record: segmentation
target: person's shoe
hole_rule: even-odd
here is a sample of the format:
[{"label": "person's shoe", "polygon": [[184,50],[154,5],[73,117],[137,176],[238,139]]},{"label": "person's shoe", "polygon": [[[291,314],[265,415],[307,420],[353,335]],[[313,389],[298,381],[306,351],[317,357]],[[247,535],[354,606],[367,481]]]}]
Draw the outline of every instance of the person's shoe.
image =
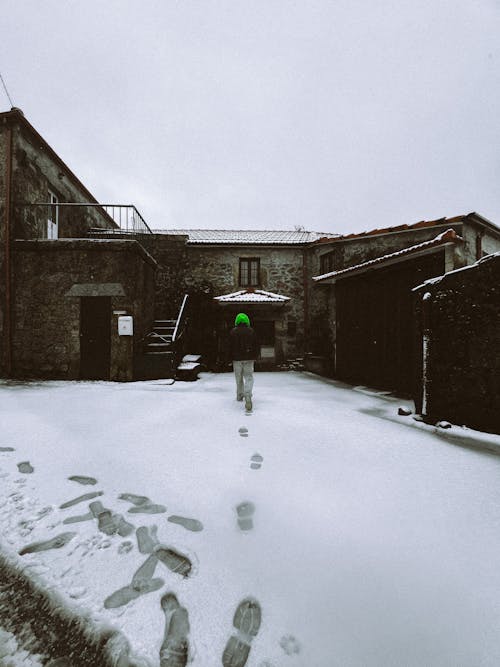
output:
[{"label": "person's shoe", "polygon": [[251,397],[245,397],[245,410],[248,412],[252,411],[252,402]]},{"label": "person's shoe", "polygon": [[240,402],[244,400],[242,399],[245,397],[241,396],[238,395],[236,399],[236,400]]}]

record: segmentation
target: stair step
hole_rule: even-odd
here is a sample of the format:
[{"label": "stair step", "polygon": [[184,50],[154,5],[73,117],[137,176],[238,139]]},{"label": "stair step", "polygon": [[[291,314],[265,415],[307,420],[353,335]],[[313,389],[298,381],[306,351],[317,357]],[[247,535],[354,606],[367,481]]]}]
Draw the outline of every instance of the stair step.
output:
[{"label": "stair step", "polygon": [[154,322],[155,326],[175,326],[176,322],[176,320],[175,319],[172,319],[168,320],[155,320]]},{"label": "stair step", "polygon": [[193,370],[201,366],[202,365],[196,362],[182,362],[177,366],[177,370],[183,370],[187,371],[189,370]]},{"label": "stair step", "polygon": [[163,338],[167,338],[167,337],[171,338],[173,336],[173,332],[172,330],[166,331],[161,332],[157,330],[154,330],[152,333],[159,337]]},{"label": "stair step", "polygon": [[153,330],[154,333],[162,334],[167,333],[173,333],[173,332],[175,329],[175,327],[157,327],[155,326]]},{"label": "stair step", "polygon": [[201,359],[201,355],[195,354],[188,354],[184,356],[183,355],[182,362],[197,362]]}]

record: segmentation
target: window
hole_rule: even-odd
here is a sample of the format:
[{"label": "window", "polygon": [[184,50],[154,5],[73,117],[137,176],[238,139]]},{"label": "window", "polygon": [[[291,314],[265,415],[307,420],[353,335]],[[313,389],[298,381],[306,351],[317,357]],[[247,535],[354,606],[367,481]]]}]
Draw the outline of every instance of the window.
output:
[{"label": "window", "polygon": [[47,208],[47,239],[58,239],[58,221],[59,207],[57,206],[58,202],[58,198],[54,193],[49,190],[48,193],[48,200],[49,204]]},{"label": "window", "polygon": [[256,287],[260,285],[260,258],[240,258],[239,263],[239,285],[243,287]]},{"label": "window", "polygon": [[322,275],[330,272],[334,270],[334,253],[330,252],[320,256],[320,274]]}]

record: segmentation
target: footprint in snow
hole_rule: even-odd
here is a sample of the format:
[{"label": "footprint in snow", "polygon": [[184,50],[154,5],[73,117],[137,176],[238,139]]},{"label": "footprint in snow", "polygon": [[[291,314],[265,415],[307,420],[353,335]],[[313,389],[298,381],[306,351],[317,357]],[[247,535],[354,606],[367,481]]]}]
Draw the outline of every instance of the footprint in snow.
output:
[{"label": "footprint in snow", "polygon": [[103,491],[97,491],[95,492],[91,492],[80,496],[69,501],[65,502],[60,505],[60,509],[65,509],[80,503],[103,495]]},{"label": "footprint in snow", "polygon": [[96,518],[98,522],[98,529],[107,535],[112,535],[116,533],[122,537],[126,537],[134,531],[134,526],[125,520],[123,516],[120,514],[115,513],[104,507],[100,501],[95,501],[89,504],[89,508],[94,518]]},{"label": "footprint in snow", "polygon": [[203,530],[203,525],[201,521],[195,519],[174,515],[168,516],[168,521],[176,524],[180,525],[186,529],[193,532],[198,532]]},{"label": "footprint in snow", "polygon": [[238,526],[243,531],[250,531],[253,527],[253,515],[255,511],[255,506],[252,502],[246,501],[241,503],[236,507]]},{"label": "footprint in snow", "polygon": [[252,639],[257,635],[261,622],[261,607],[257,600],[250,598],[246,598],[240,602],[235,612],[233,619],[233,625],[237,632],[230,637],[223,652],[222,661],[223,667],[244,667],[247,661],[251,646]]},{"label": "footprint in snow", "polygon": [[148,514],[165,513],[167,508],[163,505],[153,503],[147,496],[141,496],[129,493],[124,493],[119,495],[119,499],[121,499],[132,503],[134,507],[129,508],[128,512],[137,514],[140,513]]},{"label": "footprint in snow", "polygon": [[71,481],[74,481],[80,484],[85,485],[93,485],[97,484],[97,480],[95,478],[91,477],[75,475],[67,478]]},{"label": "footprint in snow", "polygon": [[33,543],[24,547],[19,551],[19,555],[23,555],[57,548],[61,548],[70,542],[77,534],[76,532],[66,532],[60,534],[49,540],[40,542]]},{"label": "footprint in snow", "polygon": [[137,539],[139,552],[143,554],[151,554],[154,550],[156,546],[159,546],[159,541],[157,537],[157,528],[156,524],[151,526],[143,526],[139,527],[136,531],[136,537]]},{"label": "footprint in snow", "polygon": [[128,513],[139,514],[139,513],[144,514],[152,514],[165,513],[167,509],[166,506],[158,504],[149,504],[147,505],[142,505],[136,506],[129,508]]},{"label": "footprint in snow", "polygon": [[12,447],[8,447],[9,446],[5,447],[0,447],[0,452],[11,452],[16,450]]},{"label": "footprint in snow", "polygon": [[245,427],[240,427],[238,430],[240,436],[243,437],[248,437],[249,433],[248,434],[248,429]]},{"label": "footprint in snow", "polygon": [[107,609],[116,608],[125,605],[143,595],[159,590],[164,584],[164,580],[160,578],[154,578],[141,584],[141,588],[135,588],[131,585],[126,586],[116,591],[104,601],[104,607]]},{"label": "footprint in snow", "polygon": [[133,576],[130,584],[116,591],[104,601],[104,608],[116,608],[125,605],[143,595],[157,590],[162,587],[164,583],[163,579],[153,577],[158,562],[158,558],[152,554],[146,560],[136,571]]},{"label": "footprint in snow", "polygon": [[155,547],[154,555],[169,569],[173,572],[179,574],[184,578],[188,577],[191,572],[192,564],[189,558],[185,555],[172,548],[163,546]]},{"label": "footprint in snow", "polygon": [[118,554],[124,554],[128,553],[133,549],[133,545],[131,541],[124,541],[119,545],[117,550]]},{"label": "footprint in snow", "polygon": [[256,453],[251,457],[251,461],[250,468],[253,469],[260,469],[262,465],[263,459],[263,458],[260,454]]},{"label": "footprint in snow", "polygon": [[118,496],[118,498],[132,503],[137,506],[151,504],[151,502],[149,498],[145,496],[141,496],[129,493],[123,493]]},{"label": "footprint in snow", "polygon": [[94,518],[92,512],[88,512],[88,513],[81,515],[77,515],[70,517],[68,517],[63,520],[63,524],[69,524],[86,521],[91,520]]},{"label": "footprint in snow", "polygon": [[26,474],[30,474],[34,472],[34,468],[31,465],[29,461],[24,461],[17,464],[18,469],[20,473]]},{"label": "footprint in snow", "polygon": [[284,652],[288,655],[296,654],[300,653],[300,648],[301,650],[300,644],[296,638],[292,635],[286,635],[281,638],[279,643]]},{"label": "footprint in snow", "polygon": [[188,637],[190,628],[187,610],[180,605],[175,594],[169,592],[162,596],[160,603],[165,615],[165,628],[163,641],[160,650],[160,663],[161,667],[185,667],[188,661],[189,655],[189,642]]}]

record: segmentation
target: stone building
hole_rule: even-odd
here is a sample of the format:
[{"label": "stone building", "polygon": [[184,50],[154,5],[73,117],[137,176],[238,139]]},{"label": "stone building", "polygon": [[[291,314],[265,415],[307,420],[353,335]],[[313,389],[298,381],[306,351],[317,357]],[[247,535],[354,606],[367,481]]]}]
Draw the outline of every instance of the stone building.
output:
[{"label": "stone building", "polygon": [[428,279],[470,264],[486,255],[500,250],[500,228],[476,213],[466,215],[342,236],[320,239],[310,246],[312,279],[308,282],[311,323],[318,320],[326,325],[315,351],[325,372],[346,381],[380,387],[412,395],[419,347],[415,344],[412,288]]},{"label": "stone building", "polygon": [[225,369],[226,337],[237,312],[247,311],[256,329],[262,350],[258,368],[279,368],[285,361],[304,356],[306,368],[325,375],[411,394],[414,389],[420,342],[416,340],[411,291],[416,285],[500,250],[500,229],[477,213],[341,236],[308,231],[190,230],[151,230],[133,206],[99,203],[19,111],[0,113],[0,377],[127,380],[163,376],[171,370],[181,330],[186,351],[201,354],[208,368]]},{"label": "stone building", "polygon": [[[14,109],[0,115],[0,373],[3,377],[91,378],[130,380],[134,375],[134,363],[140,348],[140,342],[153,318],[156,262],[134,238],[111,240],[89,238],[90,229],[115,231],[119,226],[115,216],[127,227],[139,230],[144,226],[130,207],[104,207],[99,203],[27,120],[20,110]],[[119,335],[118,320],[125,317],[133,317],[132,335]]]},{"label": "stone building", "polygon": [[[261,354],[258,366],[264,368],[274,367],[286,360],[303,354],[307,330],[307,304],[304,298],[306,292],[305,285],[310,279],[307,269],[307,254],[310,243],[320,237],[320,233],[307,231],[193,230],[164,230],[167,235],[187,235],[184,286],[190,292],[208,294],[212,301],[212,316],[216,339],[217,356],[220,361],[224,359],[225,339],[237,313],[243,310],[248,314],[255,329],[260,343]],[[204,324],[198,318],[196,325],[199,330]]]}]

